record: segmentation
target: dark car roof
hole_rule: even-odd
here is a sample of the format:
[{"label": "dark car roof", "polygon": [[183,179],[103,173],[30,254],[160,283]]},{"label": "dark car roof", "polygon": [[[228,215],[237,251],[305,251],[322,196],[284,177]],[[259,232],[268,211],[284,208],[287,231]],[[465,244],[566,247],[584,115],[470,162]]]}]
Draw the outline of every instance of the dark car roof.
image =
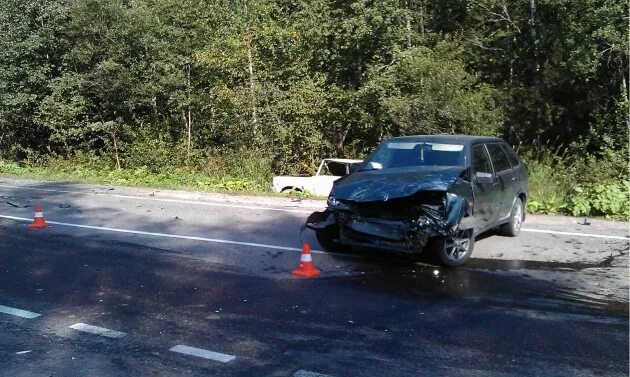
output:
[{"label": "dark car roof", "polygon": [[499,138],[493,137],[484,136],[466,135],[413,135],[411,136],[407,136],[395,137],[387,140],[408,141],[423,141],[441,143],[450,143],[467,144],[471,144],[475,142],[500,142],[505,140]]}]

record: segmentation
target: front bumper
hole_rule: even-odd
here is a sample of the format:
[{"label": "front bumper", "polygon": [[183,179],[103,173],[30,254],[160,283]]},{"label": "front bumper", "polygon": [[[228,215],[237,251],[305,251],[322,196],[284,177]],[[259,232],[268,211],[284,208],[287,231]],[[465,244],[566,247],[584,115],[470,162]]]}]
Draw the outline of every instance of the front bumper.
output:
[{"label": "front bumper", "polygon": [[440,234],[430,227],[423,228],[419,223],[403,220],[392,220],[360,217],[350,212],[328,208],[323,212],[317,212],[311,215],[307,221],[306,227],[316,231],[333,228],[338,236],[337,242],[343,245],[365,248],[390,250],[408,254],[420,254],[430,238]]}]

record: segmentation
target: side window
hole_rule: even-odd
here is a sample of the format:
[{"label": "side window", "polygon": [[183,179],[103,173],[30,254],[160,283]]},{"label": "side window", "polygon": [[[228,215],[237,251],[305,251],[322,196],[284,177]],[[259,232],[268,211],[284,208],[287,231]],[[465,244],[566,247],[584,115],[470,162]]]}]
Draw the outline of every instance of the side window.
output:
[{"label": "side window", "polygon": [[500,144],[507,155],[512,167],[517,167],[520,163],[518,158],[516,154],[512,148],[506,144]]},{"label": "side window", "polygon": [[483,145],[477,145],[473,147],[473,168],[475,172],[492,173],[492,166],[485,148]]},{"label": "side window", "polygon": [[496,143],[486,144],[491,157],[494,166],[497,173],[507,170],[511,168],[508,158],[503,150],[499,144]]}]

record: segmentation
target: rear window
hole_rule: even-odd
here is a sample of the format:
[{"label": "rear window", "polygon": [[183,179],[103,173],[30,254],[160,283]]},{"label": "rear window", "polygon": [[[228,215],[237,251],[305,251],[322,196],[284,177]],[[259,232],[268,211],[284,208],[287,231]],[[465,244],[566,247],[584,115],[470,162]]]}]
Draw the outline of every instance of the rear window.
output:
[{"label": "rear window", "polygon": [[495,168],[495,172],[500,172],[511,169],[510,163],[507,156],[499,144],[494,143],[492,144],[486,144],[491,158]]},{"label": "rear window", "polygon": [[501,144],[502,147],[507,155],[512,167],[517,167],[520,163],[520,162],[516,154],[513,149],[509,146],[505,144]]},{"label": "rear window", "polygon": [[349,166],[352,165],[348,163],[344,163],[337,161],[325,161],[324,168],[320,174],[321,175],[343,176],[349,173]]}]

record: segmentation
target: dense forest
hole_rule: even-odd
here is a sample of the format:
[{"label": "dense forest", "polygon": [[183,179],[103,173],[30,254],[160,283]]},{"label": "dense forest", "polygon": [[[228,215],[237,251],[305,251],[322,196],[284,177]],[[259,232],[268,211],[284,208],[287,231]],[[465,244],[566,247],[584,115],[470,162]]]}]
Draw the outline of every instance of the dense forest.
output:
[{"label": "dense forest", "polygon": [[[386,137],[407,134],[459,133],[501,135],[530,159],[534,172],[566,186],[563,180],[590,174],[589,184],[601,180],[615,184],[627,180],[629,58],[628,45],[628,1],[620,0],[244,0],[3,0],[0,4],[0,160],[39,164],[57,160],[98,162],[109,169],[141,169],[158,172],[170,167],[186,167],[197,172],[217,172],[216,165],[248,165],[264,174],[307,172],[322,157],[361,156]],[[558,176],[557,163],[572,176]],[[539,200],[541,208],[556,205]],[[625,183],[614,190],[624,192]]]}]

